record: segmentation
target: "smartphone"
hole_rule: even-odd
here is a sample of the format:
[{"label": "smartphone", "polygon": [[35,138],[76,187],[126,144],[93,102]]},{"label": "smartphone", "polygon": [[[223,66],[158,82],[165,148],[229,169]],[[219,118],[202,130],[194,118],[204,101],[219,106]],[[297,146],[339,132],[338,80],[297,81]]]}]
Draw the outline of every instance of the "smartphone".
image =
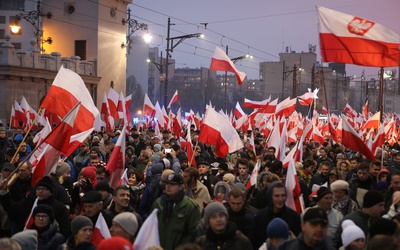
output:
[{"label": "smartphone", "polygon": [[165,153],[171,153],[171,149],[165,149],[165,151],[164,149]]}]

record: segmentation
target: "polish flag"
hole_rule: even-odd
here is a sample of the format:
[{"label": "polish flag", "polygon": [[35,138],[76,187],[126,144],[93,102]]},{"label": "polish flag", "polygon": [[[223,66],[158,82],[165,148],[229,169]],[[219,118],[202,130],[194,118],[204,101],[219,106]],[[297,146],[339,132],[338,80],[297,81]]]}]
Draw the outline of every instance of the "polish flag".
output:
[{"label": "polish flag", "polygon": [[81,105],[80,102],[64,117],[64,118],[50,134],[45,138],[43,142],[49,144],[54,148],[64,154],[69,150],[69,141],[73,132],[75,121]]},{"label": "polish flag", "polygon": [[278,158],[279,151],[281,138],[281,134],[280,130],[279,121],[276,121],[273,128],[272,132],[270,133],[270,137],[268,138],[267,143],[266,143],[268,147],[272,147],[271,146],[275,147],[276,151],[275,152],[275,157]]},{"label": "polish flag", "polygon": [[158,227],[158,219],[157,217],[158,209],[154,209],[150,215],[144,222],[140,229],[138,234],[134,242],[134,249],[137,250],[145,250],[155,246],[160,246],[159,234]]},{"label": "polish flag", "polygon": [[[192,144],[190,132],[188,132],[186,138],[186,140],[181,139],[181,146],[185,148],[186,148],[186,150],[188,161],[189,166],[194,166],[197,170],[197,163],[195,157],[194,159],[194,155],[193,144]],[[190,127],[191,123],[189,122],[187,127],[190,129]]]},{"label": "polish flag", "polygon": [[23,96],[21,100],[21,104],[20,105],[25,114],[26,118],[25,130],[27,131],[32,125],[34,125],[33,123],[38,115],[36,111],[30,106],[24,96]]},{"label": "polish flag", "polygon": [[271,96],[268,97],[270,98],[260,101],[253,101],[245,98],[244,100],[243,107],[250,108],[266,108],[270,102]]},{"label": "polish flag", "polygon": [[10,128],[18,127],[20,126],[19,123],[18,119],[16,117],[16,113],[14,107],[14,105],[12,105],[10,120]]},{"label": "polish flag", "polygon": [[34,223],[34,219],[32,215],[33,214],[33,210],[37,207],[38,199],[39,198],[36,198],[32,207],[29,215],[25,223],[24,229],[23,229],[24,231],[30,229],[31,227]]},{"label": "polish flag", "polygon": [[321,110],[322,114],[328,114],[328,111],[324,105],[322,108],[322,112]]},{"label": "polish flag", "polygon": [[313,125],[312,139],[316,142],[318,141],[321,144],[319,145],[323,145],[326,141],[321,133],[318,129],[317,126]]},{"label": "polish flag", "polygon": [[175,116],[172,120],[172,130],[175,135],[176,135],[178,140],[182,135],[182,125],[181,112],[181,108],[179,108],[176,115]]},{"label": "polish flag", "polygon": [[69,147],[67,152],[65,154],[66,158],[67,157],[73,153],[91,134],[94,130],[94,128],[92,128],[90,129],[82,132],[71,136],[69,143]]},{"label": "polish flag", "polygon": [[237,70],[233,63],[222,49],[218,47],[216,47],[212,59],[210,67],[210,70],[219,71],[226,71],[231,72],[235,74],[239,85],[241,85],[246,76],[246,74]]},{"label": "polish flag", "polygon": [[208,107],[205,115],[198,139],[199,142],[207,143],[216,146],[216,153],[219,157],[223,158],[229,153],[231,153],[243,148],[243,144],[238,134],[235,129],[230,123],[229,121],[219,114],[212,108]]},{"label": "polish flag", "polygon": [[266,108],[262,108],[261,112],[266,113],[275,113],[277,106],[278,102],[278,98],[275,99],[269,103],[268,104]]},{"label": "polish flag", "polygon": [[16,100],[15,99],[14,108],[16,121],[17,119],[19,122],[23,122],[26,123],[27,121],[27,119],[23,110]]},{"label": "polish flag", "polygon": [[359,65],[363,66],[382,67],[394,67],[399,65],[399,47],[400,43],[399,39],[400,35],[384,26],[367,19],[343,13],[319,6],[317,6],[321,54],[324,62],[334,62]]},{"label": "polish flag", "polygon": [[[124,170],[125,166],[125,153],[126,141],[126,137],[124,133],[122,133],[118,138],[118,139],[114,148],[110,156],[110,158],[106,166],[106,170],[110,175],[110,186],[111,188],[115,188],[120,180]],[[123,131],[127,130],[126,129],[126,123],[123,128]]]},{"label": "polish flag", "polygon": [[111,238],[111,235],[109,229],[105,220],[101,212],[100,212],[94,228],[93,229],[92,237],[91,240],[91,244],[95,245],[96,247],[102,240],[106,239]]},{"label": "polish flag", "polygon": [[100,132],[100,124],[101,120],[99,111],[95,105],[92,98],[81,77],[76,73],[68,69],[61,67],[53,82],[53,83],[42,104],[41,107],[46,109],[47,112],[60,117],[65,117],[68,112],[79,102],[81,102],[80,108],[76,118],[76,122],[73,129],[78,133],[79,132],[85,131],[93,127]]},{"label": "polish flag", "polygon": [[351,117],[355,117],[357,116],[357,112],[347,103],[344,109],[344,110],[347,114],[347,115]]},{"label": "polish flag", "polygon": [[109,106],[110,114],[114,119],[119,119],[117,109],[118,105],[119,95],[113,88],[110,88],[107,97],[108,102]]},{"label": "polish flag", "polygon": [[156,112],[156,110],[150,99],[147,94],[146,92],[145,94],[143,110],[143,114],[148,116],[150,117],[154,117],[154,116]]},{"label": "polish flag", "polygon": [[129,176],[128,178],[127,173],[128,168],[125,168],[125,169],[117,185],[118,186],[123,185],[127,186],[125,185],[128,185],[128,180]]},{"label": "polish flag", "polygon": [[170,109],[172,104],[176,102],[179,102],[179,99],[178,90],[176,90],[169,103],[167,107],[168,108]]},{"label": "polish flag", "polygon": [[288,97],[277,105],[276,107],[275,116],[280,116],[289,117],[291,113],[292,113],[295,111],[296,105],[296,98],[290,99],[290,97]]},{"label": "polish flag", "polygon": [[257,155],[256,153],[254,139],[254,134],[252,131],[251,134],[249,145],[249,148],[253,151],[255,155]]},{"label": "polish flag", "polygon": [[363,113],[366,119],[367,117],[368,119],[369,114],[368,109],[368,100],[367,100],[363,108]]},{"label": "polish flag", "polygon": [[257,187],[257,179],[261,164],[259,159],[257,162],[253,169],[249,179],[248,180],[245,187],[246,190],[250,189],[253,186]]},{"label": "polish flag", "polygon": [[374,115],[370,117],[364,125],[362,129],[362,130],[367,129],[372,129],[370,128],[378,129],[380,122],[380,111],[378,111],[378,112],[374,114]]},{"label": "polish flag", "polygon": [[52,129],[50,124],[47,117],[46,120],[46,124],[43,124],[44,126],[41,131],[38,132],[33,139],[33,143],[35,143],[37,145],[41,144],[44,139],[49,135],[52,130]]},{"label": "polish flag", "polygon": [[301,105],[306,106],[311,106],[315,98],[316,99],[319,97],[317,96],[319,89],[317,88],[313,91],[310,90],[312,89],[308,89],[308,92],[298,97],[300,100],[299,101]]},{"label": "polish flag", "polygon": [[285,184],[286,191],[286,201],[285,205],[293,210],[298,212],[300,214],[302,211],[302,207],[299,199],[301,198],[301,192],[300,185],[298,179],[297,173],[295,168],[295,164],[293,159],[290,159],[287,172]]},{"label": "polish flag", "polygon": [[31,163],[33,167],[32,168],[32,176],[31,185],[32,187],[36,186],[37,182],[45,176],[49,175],[53,167],[60,159],[60,152],[47,143],[41,143],[40,146],[36,148],[35,152],[34,152],[29,160]]},{"label": "polish flag", "polygon": [[239,102],[237,102],[234,110],[234,114],[238,120],[240,118],[245,114],[240,105]]},{"label": "polish flag", "polygon": [[111,114],[108,100],[106,95],[104,92],[104,96],[102,104],[101,113],[102,114],[104,114],[105,128],[106,132],[111,132],[114,130],[114,126],[115,122],[114,118]]},{"label": "polish flag", "polygon": [[355,130],[354,129],[348,122],[346,118],[342,114],[342,128],[343,126],[342,135],[342,144],[348,148],[359,152],[365,156],[365,157],[374,161],[376,160],[375,157],[371,151],[366,145]]},{"label": "polish flag", "polygon": [[380,124],[379,129],[372,143],[371,152],[375,152],[375,151],[378,147],[382,147],[382,146],[385,142],[385,131],[383,124]]}]

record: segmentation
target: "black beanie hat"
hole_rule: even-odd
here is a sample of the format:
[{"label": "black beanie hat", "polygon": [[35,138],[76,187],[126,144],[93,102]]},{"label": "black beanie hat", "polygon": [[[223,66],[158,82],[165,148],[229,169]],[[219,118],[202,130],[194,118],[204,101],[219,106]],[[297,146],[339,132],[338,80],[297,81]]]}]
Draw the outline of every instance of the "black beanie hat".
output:
[{"label": "black beanie hat", "polygon": [[45,204],[41,204],[34,208],[34,209],[32,213],[33,218],[34,217],[39,213],[44,213],[48,215],[51,222],[53,222],[55,217],[53,208],[50,206]]},{"label": "black beanie hat", "polygon": [[54,192],[53,183],[51,179],[49,178],[51,177],[46,176],[44,177],[36,184],[36,188],[40,186],[42,186],[49,190],[52,194]]},{"label": "black beanie hat", "polygon": [[320,187],[318,191],[317,192],[317,201],[320,201],[324,196],[328,194],[332,194],[332,193],[328,188],[324,187]]},{"label": "black beanie hat", "polygon": [[93,224],[91,220],[86,216],[76,216],[71,222],[71,229],[72,235],[76,235],[79,231],[81,229],[84,227],[89,226],[93,227]]},{"label": "black beanie hat", "polygon": [[378,217],[380,218],[376,218],[372,223],[369,230],[369,237],[371,238],[374,236],[379,234],[384,235],[393,236],[397,229],[397,223],[389,219]]},{"label": "black beanie hat", "polygon": [[363,200],[363,208],[369,208],[373,206],[378,204],[379,203],[384,202],[384,198],[383,194],[378,191],[374,190],[370,190],[364,195]]}]

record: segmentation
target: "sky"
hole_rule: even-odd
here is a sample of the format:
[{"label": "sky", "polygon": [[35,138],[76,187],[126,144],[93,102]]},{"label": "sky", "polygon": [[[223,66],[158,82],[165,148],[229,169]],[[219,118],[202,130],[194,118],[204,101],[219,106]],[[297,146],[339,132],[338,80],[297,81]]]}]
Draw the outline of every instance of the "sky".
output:
[{"label": "sky", "polygon": [[[172,58],[176,60],[176,68],[189,67],[194,68],[209,67],[215,47],[228,46],[228,56],[232,58],[250,54],[254,58],[242,60],[236,63],[238,70],[245,72],[249,79],[259,79],[259,62],[270,61],[279,61],[279,53],[284,52],[287,46],[291,51],[302,52],[308,52],[309,44],[316,45],[317,60],[321,62],[318,34],[316,5],[322,6],[370,20],[385,26],[400,34],[400,0],[304,0],[300,1],[292,0],[155,0],[134,0],[130,7],[134,19],[141,23],[146,23],[153,38],[150,46],[154,47],[159,46],[165,55],[168,16],[171,18],[171,24],[170,38],[195,33],[203,33],[205,37],[187,39],[177,46],[172,53]],[[355,75],[358,79],[364,69],[366,79],[377,78],[379,68],[346,65],[346,72],[348,76]],[[136,31],[135,35],[140,35],[140,31]]]}]

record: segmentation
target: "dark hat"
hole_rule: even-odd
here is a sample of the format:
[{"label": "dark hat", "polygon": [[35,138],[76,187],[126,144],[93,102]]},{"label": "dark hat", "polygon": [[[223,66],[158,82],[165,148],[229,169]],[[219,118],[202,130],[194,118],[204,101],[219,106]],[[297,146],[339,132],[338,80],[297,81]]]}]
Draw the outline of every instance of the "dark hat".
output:
[{"label": "dark hat", "polygon": [[164,180],[165,183],[176,184],[178,185],[183,184],[183,179],[181,175],[177,173],[173,172],[175,173],[172,173],[168,174],[166,180]]},{"label": "dark hat", "polygon": [[109,182],[102,181],[98,183],[95,188],[96,191],[105,191],[109,193],[112,193],[113,191],[108,183]]},{"label": "dark hat", "polygon": [[207,226],[209,222],[209,218],[212,217],[210,216],[218,212],[225,214],[226,218],[228,218],[228,213],[226,207],[220,202],[215,202],[215,201],[210,203],[205,207],[204,212],[204,219]]},{"label": "dark hat", "polygon": [[149,129],[148,127],[148,132],[155,132],[155,131],[151,126]]},{"label": "dark hat", "polygon": [[369,231],[369,237],[371,238],[374,236],[379,234],[384,235],[393,236],[396,231],[397,227],[397,223],[389,219],[379,217],[372,222]]},{"label": "dark hat", "polygon": [[321,200],[324,196],[328,194],[332,194],[332,193],[328,188],[324,187],[320,187],[318,191],[317,192],[317,201]]},{"label": "dark hat", "polygon": [[286,222],[280,218],[275,218],[268,224],[267,229],[267,237],[270,238],[275,238],[288,239],[289,237],[289,230],[288,226]]},{"label": "dark hat", "polygon": [[5,154],[8,156],[14,156],[15,152],[16,154],[16,149],[12,148],[7,148]]},{"label": "dark hat", "polygon": [[145,135],[144,138],[144,140],[150,140],[151,139],[149,135]]},{"label": "dark hat", "polygon": [[0,133],[2,131],[6,132],[6,129],[4,127],[0,127]]},{"label": "dark hat", "polygon": [[79,231],[81,229],[84,227],[89,226],[93,227],[93,224],[91,220],[86,216],[76,216],[71,222],[71,231],[73,235],[76,235]]},{"label": "dark hat", "polygon": [[138,139],[139,138],[139,134],[133,134],[132,137],[134,139]]},{"label": "dark hat", "polygon": [[224,170],[225,172],[229,172],[228,166],[226,162],[223,162],[219,164],[218,168]]},{"label": "dark hat", "polygon": [[311,208],[307,210],[303,216],[303,222],[324,222],[328,223],[328,219],[327,214],[322,208],[316,207],[318,208]]},{"label": "dark hat", "polygon": [[198,166],[203,165],[210,167],[210,166],[209,162],[205,161],[202,161],[197,164]]},{"label": "dark hat", "polygon": [[187,156],[183,153],[181,154],[179,154],[178,158],[180,162],[185,161],[189,160],[188,159]]},{"label": "dark hat", "polygon": [[91,153],[93,151],[97,153],[99,156],[100,154],[100,150],[98,146],[92,146],[90,149]]},{"label": "dark hat", "polygon": [[364,195],[363,200],[363,208],[369,208],[373,206],[378,204],[379,203],[384,202],[384,198],[383,194],[378,191],[374,190],[370,190]]},{"label": "dark hat", "polygon": [[7,162],[5,162],[3,167],[2,170],[5,171],[5,170],[14,171],[16,168],[14,164]]},{"label": "dark hat", "polygon": [[163,134],[170,133],[170,131],[168,130],[163,130],[162,132]]},{"label": "dark hat", "polygon": [[177,151],[181,149],[181,147],[179,145],[175,144],[170,147],[175,151]]},{"label": "dark hat", "polygon": [[32,213],[33,218],[39,213],[44,213],[48,215],[52,223],[54,221],[55,216],[53,208],[50,206],[45,204],[41,204],[34,208],[34,209]]},{"label": "dark hat", "polygon": [[84,203],[93,203],[102,201],[102,197],[100,193],[98,191],[94,190],[91,190],[84,194],[85,195],[81,198],[81,202]]},{"label": "dark hat", "polygon": [[52,194],[54,191],[54,189],[52,179],[51,181],[50,177],[46,176],[44,177],[36,184],[36,188],[40,186],[44,187],[50,191]]}]

